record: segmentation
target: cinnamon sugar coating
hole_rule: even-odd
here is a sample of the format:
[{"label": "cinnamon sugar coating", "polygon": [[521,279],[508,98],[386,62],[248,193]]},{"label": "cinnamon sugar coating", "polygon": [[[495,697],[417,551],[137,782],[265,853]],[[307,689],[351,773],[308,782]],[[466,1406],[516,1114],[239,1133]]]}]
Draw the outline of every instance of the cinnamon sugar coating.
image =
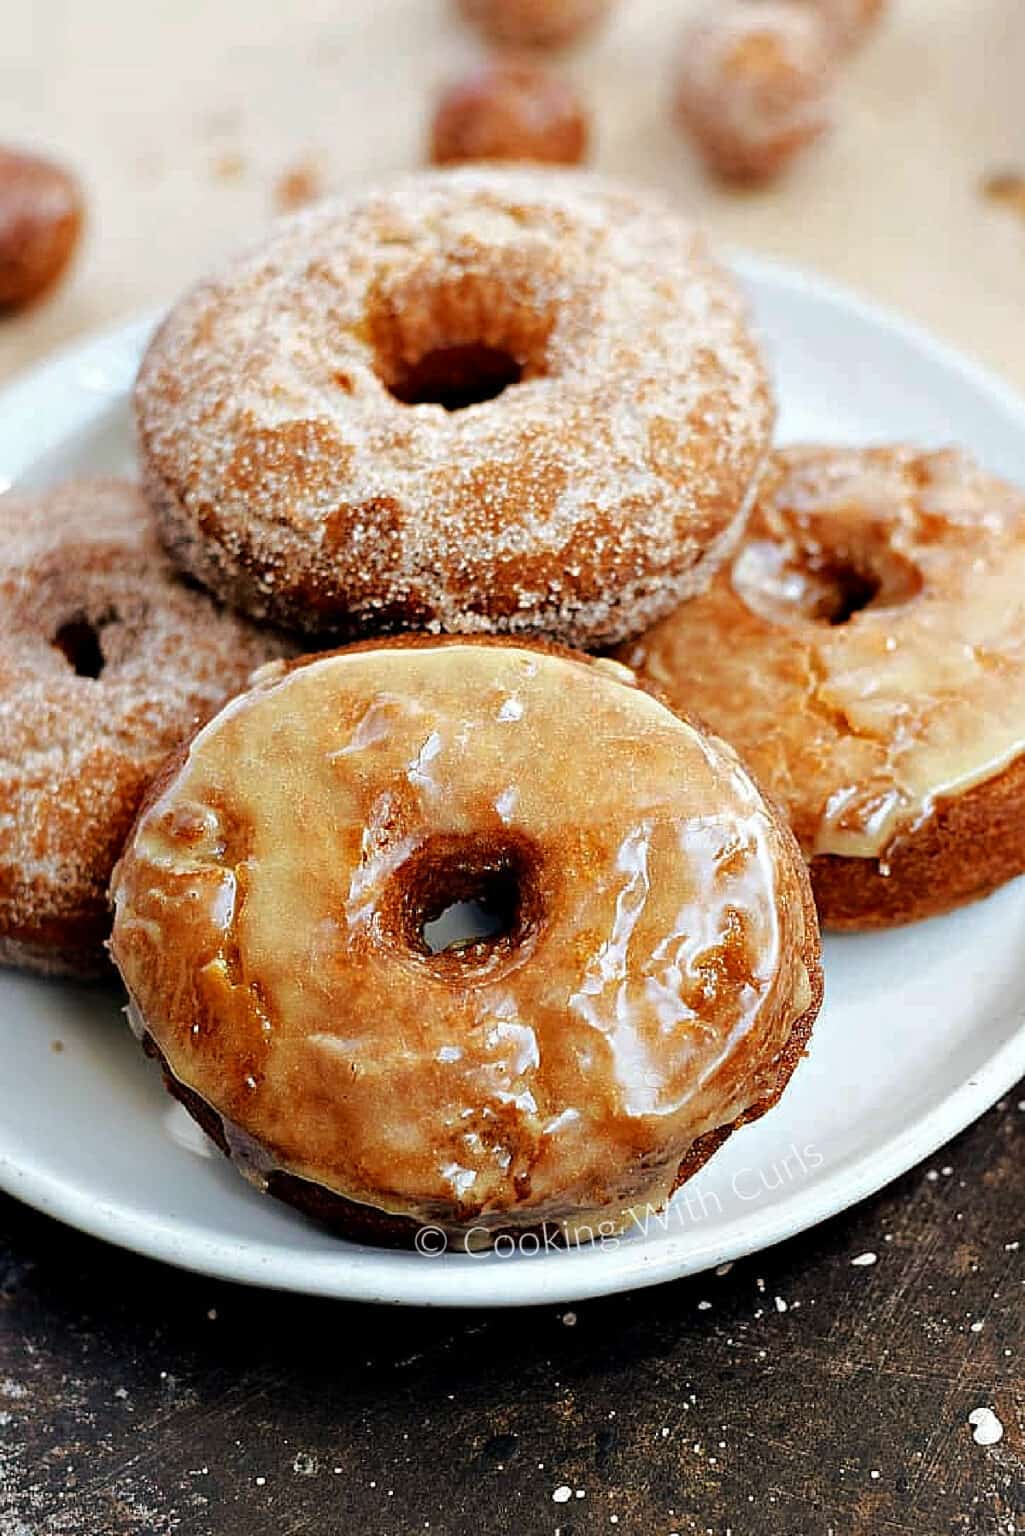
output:
[{"label": "cinnamon sugar coating", "polygon": [[[636,1206],[659,1206],[731,1129],[774,1104],[801,1054],[822,996],[817,933],[806,873],[795,843],[729,749],[671,712],[615,663],[513,642],[406,638],[270,668],[192,740],[153,788],[115,875],[113,953],[131,994],[136,1028],[163,1060],[177,1094],[253,1182],[356,1231],[409,1239],[417,1221],[437,1222],[461,1241],[485,1245],[497,1230],[551,1225],[567,1235],[598,1220],[627,1225]],[[498,933],[455,949],[431,949],[428,926],[450,903],[486,894],[505,903]]]},{"label": "cinnamon sugar coating", "polygon": [[829,96],[833,64],[832,35],[819,11],[802,0],[715,0],[689,27],[680,63],[676,101],[678,116],[713,173],[727,180],[752,183],[767,181],[781,173],[796,155],[824,133],[830,122]]},{"label": "cinnamon sugar coating", "polygon": [[94,974],[105,967],[102,944],[110,927],[105,888],[147,783],[169,750],[245,681],[251,669],[283,652],[283,642],[218,609],[210,599],[181,583],[159,545],[152,520],[135,486],[120,480],[73,482],[47,494],[0,496],[0,962],[46,971]]},{"label": "cinnamon sugar coating", "polygon": [[263,246],[185,296],[157,334],[140,369],[135,404],[145,484],[175,559],[224,599],[260,618],[342,638],[383,631],[512,632],[598,646],[637,632],[705,584],[737,535],[765,458],[773,415],[765,372],[734,283],[708,255],[700,235],[659,200],[568,170],[467,167],[412,176],[353,200],[326,202],[282,223]]},{"label": "cinnamon sugar coating", "polygon": [[561,46],[573,41],[594,28],[605,18],[612,6],[613,0],[457,0],[462,16],[491,40],[502,44],[532,46]]},{"label": "cinnamon sugar coating", "polygon": [[571,165],[580,163],[586,156],[589,133],[587,115],[578,95],[569,82],[540,65],[524,58],[498,58],[483,64],[447,88],[439,102],[431,128],[431,159],[436,165],[476,161],[529,161]]},{"label": "cinnamon sugar coating", "polygon": [[950,909],[1025,870],[1025,818],[1019,807],[1025,742],[1025,494],[979,470],[966,456],[953,451],[920,453],[905,447],[854,449],[804,447],[778,453],[740,549],[707,592],[620,653],[677,706],[691,709],[729,739],[788,816],[810,864],[823,923],[846,927],[886,926]]},{"label": "cinnamon sugar coating", "polygon": [[0,147],[0,310],[16,308],[35,300],[56,284],[70,261],[79,240],[83,219],[83,201],[77,182],[65,168],[36,155]]}]

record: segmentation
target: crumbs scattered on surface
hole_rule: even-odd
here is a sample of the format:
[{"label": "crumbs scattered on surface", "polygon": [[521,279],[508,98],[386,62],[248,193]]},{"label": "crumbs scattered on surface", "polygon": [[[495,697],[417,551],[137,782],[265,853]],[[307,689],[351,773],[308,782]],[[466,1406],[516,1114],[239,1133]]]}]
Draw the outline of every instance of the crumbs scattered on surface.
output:
[{"label": "crumbs scattered on surface", "polygon": [[279,176],[274,189],[274,202],[278,210],[283,213],[295,211],[320,198],[324,191],[322,175],[316,165],[308,158],[288,168]]},{"label": "crumbs scattered on surface", "polygon": [[968,1416],[968,1424],[973,1427],[973,1439],[979,1446],[991,1446],[996,1444],[1003,1438],[1004,1428],[1002,1422],[991,1408],[983,1406],[973,1410]]},{"label": "crumbs scattered on surface", "polygon": [[987,175],[982,182],[982,194],[988,200],[1007,207],[1025,218],[1025,175],[1017,171],[1002,171]]},{"label": "crumbs scattered on surface", "polygon": [[215,158],[212,165],[212,172],[215,179],[222,181],[232,181],[239,180],[245,173],[246,165],[242,156],[234,151],[222,154]]}]

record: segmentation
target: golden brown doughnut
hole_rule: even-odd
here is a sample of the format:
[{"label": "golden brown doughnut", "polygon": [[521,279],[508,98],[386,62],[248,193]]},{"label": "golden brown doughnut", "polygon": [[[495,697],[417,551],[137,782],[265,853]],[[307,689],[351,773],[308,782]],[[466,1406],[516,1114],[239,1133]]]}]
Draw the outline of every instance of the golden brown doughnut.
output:
[{"label": "golden brown doughnut", "polygon": [[515,632],[598,646],[637,632],[703,586],[738,535],[768,448],[772,409],[765,373],[737,291],[691,226],[660,201],[582,174],[554,169],[465,167],[410,176],[376,193],[322,204],[281,223],[266,244],[183,298],[159,331],[143,362],[135,396],[145,485],[177,561],[226,600],[257,617],[340,637],[413,628],[435,632]]},{"label": "golden brown doughnut", "polygon": [[580,163],[586,156],[589,133],[587,114],[577,93],[565,79],[529,59],[506,57],[485,62],[447,88],[438,104],[431,128],[431,159],[436,165],[476,161],[530,161],[571,165]]},{"label": "golden brown doughnut", "polygon": [[178,579],[157,541],[151,517],[134,485],[114,479],[76,482],[46,494],[0,496],[0,961],[55,973],[94,974],[106,967],[102,944],[110,928],[106,892],[113,865],[150,777],[172,747],[246,680],[251,669],[284,651],[281,641],[224,612]]},{"label": "golden brown doughnut", "polygon": [[576,40],[599,24],[611,10],[612,0],[457,0],[463,17],[491,40],[503,44],[544,47],[560,46]]},{"label": "golden brown doughnut", "polygon": [[[821,999],[818,935],[806,872],[794,839],[728,748],[669,710],[617,663],[510,641],[409,637],[268,667],[176,756],[151,790],[115,875],[112,951],[130,993],[135,1027],[164,1063],[169,1085],[252,1181],[355,1234],[408,1242],[421,1222],[440,1224],[456,1241],[486,1244],[498,1230],[549,1225],[565,1237],[604,1221],[622,1227],[637,1207],[659,1208],[734,1127],[761,1114],[777,1100],[803,1050]],[[490,937],[441,948],[433,923],[455,903],[476,900],[493,917]]]},{"label": "golden brown doughnut", "polygon": [[621,652],[678,707],[688,707],[728,738],[787,813],[810,865],[821,922],[839,928],[879,928],[930,916],[985,894],[1025,870],[1025,494],[985,474],[957,451],[921,453],[905,447],[850,449],[803,447],[778,453],[740,550],[709,591]]},{"label": "golden brown doughnut", "polygon": [[678,116],[712,172],[723,179],[751,183],[767,181],[779,174],[799,152],[824,134],[830,123],[829,95],[833,57],[831,37],[820,13],[802,0],[719,0],[702,10],[688,29],[680,63],[676,101]]},{"label": "golden brown doughnut", "polygon": [[83,221],[83,203],[78,184],[66,169],[38,156],[0,147],[0,310],[17,308],[45,294],[63,274],[77,245]]}]

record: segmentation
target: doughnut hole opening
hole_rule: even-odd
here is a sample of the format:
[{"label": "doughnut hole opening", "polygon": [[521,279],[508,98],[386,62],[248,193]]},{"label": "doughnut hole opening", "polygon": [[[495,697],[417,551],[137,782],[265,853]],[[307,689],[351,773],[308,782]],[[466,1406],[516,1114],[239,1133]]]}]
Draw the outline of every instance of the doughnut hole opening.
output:
[{"label": "doughnut hole opening", "polygon": [[390,387],[390,393],[400,402],[407,405],[436,404],[451,412],[495,399],[512,385],[521,381],[523,365],[507,351],[477,343],[434,348],[397,375]]},{"label": "doughnut hole opening", "polygon": [[880,546],[859,549],[849,546],[829,551],[818,544],[810,548],[793,547],[766,540],[753,540],[742,549],[733,565],[732,585],[750,609],[777,622],[802,620],[829,627],[844,626],[862,612],[894,608],[910,601],[921,592],[923,583],[919,568],[896,551]]},{"label": "doughnut hole opening", "polygon": [[875,572],[848,565],[829,567],[816,574],[823,590],[813,618],[833,626],[845,625],[854,614],[877,604],[883,584]]},{"label": "doughnut hole opening", "polygon": [[539,876],[539,853],[525,838],[482,834],[473,836],[438,835],[429,839],[405,861],[396,873],[383,909],[384,928],[390,942],[447,978],[490,976],[521,952],[537,931],[543,916]]},{"label": "doughnut hole opening", "polygon": [[554,318],[529,304],[513,301],[499,281],[464,274],[457,280],[425,287],[423,278],[407,278],[399,291],[377,296],[371,303],[369,326],[377,375],[392,398],[404,406],[436,405],[451,413],[496,400],[518,385],[547,374],[547,349]]},{"label": "doughnut hole opening", "polygon": [[79,615],[65,622],[57,630],[50,644],[61,654],[77,676],[94,680],[100,678],[105,666],[101,636],[104,628],[114,620],[112,615],[96,623],[86,617]]}]

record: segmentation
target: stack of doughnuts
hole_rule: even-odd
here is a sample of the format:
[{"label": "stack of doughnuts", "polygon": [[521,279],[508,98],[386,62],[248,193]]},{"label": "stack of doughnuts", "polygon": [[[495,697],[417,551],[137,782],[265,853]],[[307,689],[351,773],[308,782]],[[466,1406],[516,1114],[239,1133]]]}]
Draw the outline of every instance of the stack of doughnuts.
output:
[{"label": "stack of doughnuts", "polygon": [[[565,1240],[630,1224],[633,1212],[658,1209],[732,1131],[776,1102],[804,1049],[822,994],[818,931],[806,870],[791,832],[728,747],[645,689],[625,666],[582,654],[625,641],[703,590],[739,539],[768,454],[774,407],[740,296],[696,232],[661,202],[578,174],[480,168],[413,176],[368,196],[322,205],[281,226],[259,249],[185,297],[162,325],[139,370],[136,409],[145,494],[178,567],[251,619],[301,632],[314,655],[272,665],[170,759],[149,790],[114,877],[113,955],[129,990],[133,1024],[171,1089],[251,1181],[352,1235],[403,1243],[427,1220],[461,1243],[487,1245],[501,1231],[546,1229]],[[446,942],[436,936],[457,910],[478,925]]]},{"label": "stack of doughnuts", "polygon": [[134,395],[143,486],[87,484],[1,506],[13,532],[0,568],[0,707],[15,731],[0,760],[0,957],[44,969],[97,970],[113,904],[110,951],[128,989],[131,1024],[176,1096],[251,1182],[354,1237],[407,1244],[425,1221],[470,1248],[525,1229],[569,1240],[621,1229],[663,1205],[733,1131],[775,1105],[807,1045],[823,992],[817,911],[840,927],[907,921],[969,898],[1025,868],[1025,836],[1015,818],[1025,666],[1024,499],[949,453],[772,449],[773,398],[741,297],[698,234],[659,199],[569,171],[472,168],[424,174],[301,213],[176,304],[147,349]]}]

